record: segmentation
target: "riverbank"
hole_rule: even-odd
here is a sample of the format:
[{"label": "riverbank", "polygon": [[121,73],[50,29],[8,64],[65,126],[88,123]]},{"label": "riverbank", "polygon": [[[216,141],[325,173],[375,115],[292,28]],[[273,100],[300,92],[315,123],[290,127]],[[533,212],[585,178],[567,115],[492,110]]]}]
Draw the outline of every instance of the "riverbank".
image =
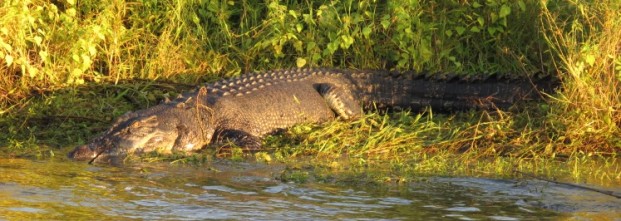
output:
[{"label": "riverbank", "polygon": [[[452,1],[428,4],[318,1],[283,3],[277,1],[257,4],[246,2],[203,3],[190,1],[167,2],[163,1],[126,2],[88,1],[78,2],[69,0],[64,2],[28,1],[5,1],[0,12],[0,120],[0,146],[5,155],[13,157],[64,157],[62,153],[103,131],[114,118],[128,111],[146,108],[195,85],[250,71],[294,67],[323,66],[346,68],[412,70],[458,73],[464,77],[483,76],[498,73],[506,77],[525,78],[545,75],[559,79],[562,84],[556,93],[546,95],[546,102],[526,104],[506,111],[488,112],[470,112],[442,115],[433,112],[384,114],[372,113],[355,122],[334,121],[326,125],[301,125],[293,128],[284,135],[269,138],[266,143],[267,151],[255,156],[261,160],[294,163],[297,156],[321,159],[317,165],[338,170],[340,157],[348,157],[362,167],[389,162],[390,171],[401,171],[405,174],[430,173],[454,175],[471,171],[511,175],[516,167],[550,177],[563,170],[578,182],[589,173],[602,182],[620,182],[618,155],[621,145],[619,125],[621,121],[619,84],[621,73],[621,4],[614,1],[587,2],[577,1],[487,1],[483,3]],[[207,160],[217,155],[208,150],[195,158]],[[167,160],[160,157],[142,160]],[[559,170],[547,170],[552,164]]]}]

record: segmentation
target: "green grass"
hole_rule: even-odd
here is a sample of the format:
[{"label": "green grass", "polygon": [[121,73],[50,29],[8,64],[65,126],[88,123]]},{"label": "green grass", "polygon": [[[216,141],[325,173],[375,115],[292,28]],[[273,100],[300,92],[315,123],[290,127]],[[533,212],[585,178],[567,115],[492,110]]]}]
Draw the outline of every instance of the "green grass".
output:
[{"label": "green grass", "polygon": [[[299,125],[280,136],[269,137],[266,142],[267,151],[254,157],[265,162],[277,161],[291,164],[311,157],[318,177],[324,169],[340,174],[378,166],[388,172],[367,177],[374,180],[408,180],[408,175],[427,174],[468,175],[483,174],[515,174],[514,168],[548,176],[563,174],[576,180],[596,178],[600,182],[620,182],[617,153],[621,150],[620,115],[621,45],[621,4],[617,1],[564,1],[506,0],[469,1],[446,0],[430,2],[406,1],[389,2],[363,1],[272,1],[257,3],[246,1],[51,1],[9,1],[0,2],[0,129],[0,150],[7,155],[45,158],[56,157],[105,129],[114,118],[128,111],[145,108],[195,85],[253,70],[311,66],[453,72],[463,75],[486,75],[497,73],[508,77],[523,78],[542,73],[561,79],[562,86],[543,103],[531,103],[507,111],[487,112],[474,111],[442,116],[434,112],[381,114],[373,112],[354,122],[335,121],[324,125]],[[191,157],[175,156],[167,159],[175,163],[208,161],[214,157],[222,157],[212,150]],[[162,160],[162,156],[147,156],[142,160],[153,161]],[[225,157],[244,161],[240,152]]]}]

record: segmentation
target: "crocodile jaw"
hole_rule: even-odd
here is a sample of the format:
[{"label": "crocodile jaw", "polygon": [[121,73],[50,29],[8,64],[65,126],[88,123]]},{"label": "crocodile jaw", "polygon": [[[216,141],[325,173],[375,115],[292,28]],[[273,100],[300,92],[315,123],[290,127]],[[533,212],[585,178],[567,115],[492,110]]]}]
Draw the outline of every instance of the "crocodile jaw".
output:
[{"label": "crocodile jaw", "polygon": [[73,151],[69,152],[67,156],[72,159],[83,161],[81,160],[89,160],[94,158],[97,156],[97,152],[96,152],[88,146],[91,146],[87,144],[88,145],[83,145],[76,147]]}]

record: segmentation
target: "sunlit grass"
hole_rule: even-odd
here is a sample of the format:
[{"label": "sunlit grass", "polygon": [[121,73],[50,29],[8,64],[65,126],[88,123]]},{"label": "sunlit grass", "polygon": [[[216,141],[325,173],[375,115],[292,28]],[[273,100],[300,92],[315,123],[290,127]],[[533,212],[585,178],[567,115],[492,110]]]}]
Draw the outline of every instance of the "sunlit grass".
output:
[{"label": "sunlit grass", "polygon": [[573,153],[580,151],[606,153],[621,151],[621,145],[619,125],[621,121],[621,91],[620,87],[621,73],[621,14],[619,10],[621,3],[614,1],[605,1],[600,4],[576,1],[568,1],[567,10],[578,14],[570,20],[564,19],[562,13],[550,11],[549,7],[543,7],[541,22],[545,25],[544,35],[553,52],[555,65],[559,72],[559,76],[563,83],[562,90],[552,101],[554,105],[548,120],[553,131],[557,133],[556,142],[562,142],[567,145],[558,151]]},{"label": "sunlit grass", "polygon": [[[552,143],[545,143],[544,131],[530,125],[514,125],[507,122],[525,115],[532,115],[533,109],[512,115],[505,113],[494,113],[468,112],[455,115],[443,115],[400,113],[389,115],[370,113],[360,120],[353,122],[338,121],[315,127],[302,125],[294,127],[287,134],[269,138],[265,146],[273,148],[274,159],[289,163],[305,156],[312,156],[311,164],[316,165],[333,172],[345,172],[355,167],[359,171],[371,171],[381,168],[387,173],[397,176],[389,181],[413,179],[417,176],[438,175],[480,176],[493,177],[520,177],[522,172],[543,177],[553,177],[563,180],[604,184],[621,183],[621,177],[618,173],[621,168],[615,155],[601,156],[597,154],[586,154],[578,152],[568,155],[544,151]],[[371,180],[379,181],[387,177],[376,177]],[[542,116],[528,120],[545,120]]]}]

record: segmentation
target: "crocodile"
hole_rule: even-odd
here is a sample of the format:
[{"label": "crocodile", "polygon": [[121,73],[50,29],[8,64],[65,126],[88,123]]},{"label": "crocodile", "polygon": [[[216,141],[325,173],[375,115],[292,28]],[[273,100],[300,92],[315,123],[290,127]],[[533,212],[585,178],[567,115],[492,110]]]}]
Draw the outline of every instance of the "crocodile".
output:
[{"label": "crocodile", "polygon": [[320,123],[339,118],[346,120],[358,119],[366,110],[410,109],[415,111],[430,107],[435,111],[452,111],[470,109],[504,109],[513,105],[516,101],[541,99],[541,89],[548,90],[552,87],[549,80],[510,79],[499,77],[489,77],[482,79],[465,79],[449,74],[432,75],[413,72],[404,72],[373,70],[349,70],[325,68],[298,68],[249,73],[230,79],[226,79],[202,86],[177,98],[146,109],[128,113],[118,118],[108,130],[88,143],[77,147],[68,154],[68,158],[106,163],[112,163],[129,155],[155,151],[164,154],[176,152],[186,153],[201,149],[212,144],[222,144],[226,142],[251,150],[259,150],[264,136],[301,123]]}]

